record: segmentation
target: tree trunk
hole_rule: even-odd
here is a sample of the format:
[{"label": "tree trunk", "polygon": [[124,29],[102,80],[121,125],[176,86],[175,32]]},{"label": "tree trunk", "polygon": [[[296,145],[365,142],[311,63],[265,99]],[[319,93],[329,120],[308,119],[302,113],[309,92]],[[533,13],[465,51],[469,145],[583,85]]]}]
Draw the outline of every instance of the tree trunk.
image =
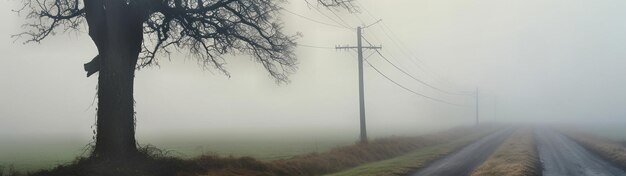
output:
[{"label": "tree trunk", "polygon": [[137,156],[138,152],[135,137],[135,126],[133,88],[135,69],[142,42],[142,25],[129,6],[122,1],[111,1],[104,1],[105,9],[98,9],[104,12],[100,14],[91,14],[93,18],[89,23],[89,13],[87,17],[90,29],[90,35],[98,48],[100,60],[99,64],[98,91],[97,127],[96,144],[93,155],[98,158],[118,160],[123,159],[127,159]]}]

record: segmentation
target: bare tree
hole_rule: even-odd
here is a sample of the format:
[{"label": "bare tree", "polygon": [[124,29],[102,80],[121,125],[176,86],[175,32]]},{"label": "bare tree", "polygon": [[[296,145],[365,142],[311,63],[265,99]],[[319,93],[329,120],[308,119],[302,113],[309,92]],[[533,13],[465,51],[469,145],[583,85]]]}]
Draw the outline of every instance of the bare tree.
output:
[{"label": "bare tree", "polygon": [[[135,133],[133,86],[134,75],[137,68],[158,64],[158,55],[168,55],[173,51],[187,51],[195,55],[202,66],[214,68],[229,76],[224,66],[225,61],[224,54],[243,54],[253,56],[277,82],[288,82],[287,76],[297,68],[294,52],[296,36],[283,33],[278,13],[284,0],[24,0],[24,6],[17,12],[25,13],[28,21],[24,26],[26,31],[15,36],[25,38],[25,43],[33,42],[38,43],[55,33],[75,30],[80,31],[85,26],[99,53],[88,63],[83,65],[88,77],[99,71],[97,95],[98,99],[96,144],[91,157],[107,159],[123,159],[138,155]],[[317,0],[320,4],[330,7],[348,6],[349,0]]]},{"label": "bare tree", "polygon": [[318,0],[318,3],[326,7],[330,7],[329,8],[333,7],[337,7],[345,9],[352,10],[356,9],[353,3],[351,3],[355,1],[353,0]]}]

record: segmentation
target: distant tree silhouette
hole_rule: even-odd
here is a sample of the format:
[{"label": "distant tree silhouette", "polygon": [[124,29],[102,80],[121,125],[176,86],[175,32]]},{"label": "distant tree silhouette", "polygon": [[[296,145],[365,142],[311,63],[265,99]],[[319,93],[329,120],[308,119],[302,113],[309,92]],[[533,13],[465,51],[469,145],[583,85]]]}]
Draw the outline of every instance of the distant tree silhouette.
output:
[{"label": "distant tree silhouette", "polygon": [[[225,61],[224,54],[243,54],[253,56],[277,82],[288,82],[287,76],[296,69],[296,59],[294,53],[296,35],[284,34],[278,15],[284,0],[24,0],[24,6],[17,12],[25,13],[28,20],[26,25],[27,31],[15,36],[25,37],[26,43],[33,42],[38,43],[56,32],[63,32],[82,29],[86,22],[88,33],[97,48],[98,54],[89,62],[83,65],[88,77],[99,71],[97,95],[98,99],[96,144],[92,156],[97,158],[112,159],[122,159],[132,157],[138,154],[135,133],[133,86],[134,75],[137,68],[158,64],[157,56],[168,55],[173,51],[187,51],[195,55],[203,67],[212,67],[229,76],[224,66]],[[341,6],[351,0],[317,0],[323,6]]]}]

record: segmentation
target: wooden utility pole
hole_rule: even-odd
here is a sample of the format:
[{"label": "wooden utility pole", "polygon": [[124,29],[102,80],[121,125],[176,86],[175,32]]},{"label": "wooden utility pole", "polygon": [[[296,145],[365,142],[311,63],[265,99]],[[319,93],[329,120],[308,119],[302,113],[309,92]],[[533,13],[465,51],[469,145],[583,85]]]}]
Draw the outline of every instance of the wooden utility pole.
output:
[{"label": "wooden utility pole", "polygon": [[498,96],[496,95],[494,95],[494,106],[493,104],[494,113],[493,111],[494,120],[498,118],[497,114],[498,100]]},{"label": "wooden utility pole", "polygon": [[475,105],[476,116],[475,119],[476,117],[476,122],[475,122],[477,126],[479,123],[479,92],[478,88],[476,88],[475,97],[475,102],[476,100]]},{"label": "wooden utility pole", "polygon": [[359,88],[359,96],[360,118],[360,143],[367,143],[368,141],[366,127],[365,111],[364,94],[363,68],[363,49],[382,49],[382,47],[368,46],[362,46],[362,27],[357,27],[357,46],[337,46],[336,49],[357,49],[358,60]]}]

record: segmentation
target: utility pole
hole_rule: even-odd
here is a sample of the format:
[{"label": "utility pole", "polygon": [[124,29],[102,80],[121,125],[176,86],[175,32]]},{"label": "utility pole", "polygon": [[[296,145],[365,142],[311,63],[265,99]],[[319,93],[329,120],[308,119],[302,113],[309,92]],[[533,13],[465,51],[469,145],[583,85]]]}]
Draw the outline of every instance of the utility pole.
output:
[{"label": "utility pole", "polygon": [[[357,49],[358,60],[359,88],[359,96],[360,118],[360,143],[368,143],[366,128],[365,110],[364,95],[363,69],[363,49],[382,49],[382,47],[368,46],[362,46],[362,27],[358,26],[357,29],[357,46],[337,46],[336,49]],[[370,25],[364,28],[371,26]]]},{"label": "utility pole", "polygon": [[479,90],[480,89],[476,88],[475,95],[475,108],[476,114],[475,118],[476,122],[475,122],[477,127],[479,124]]},{"label": "utility pole", "polygon": [[494,120],[497,119],[498,119],[497,113],[498,101],[498,96],[496,95],[494,95],[494,106],[493,104],[494,113],[493,111]]}]

